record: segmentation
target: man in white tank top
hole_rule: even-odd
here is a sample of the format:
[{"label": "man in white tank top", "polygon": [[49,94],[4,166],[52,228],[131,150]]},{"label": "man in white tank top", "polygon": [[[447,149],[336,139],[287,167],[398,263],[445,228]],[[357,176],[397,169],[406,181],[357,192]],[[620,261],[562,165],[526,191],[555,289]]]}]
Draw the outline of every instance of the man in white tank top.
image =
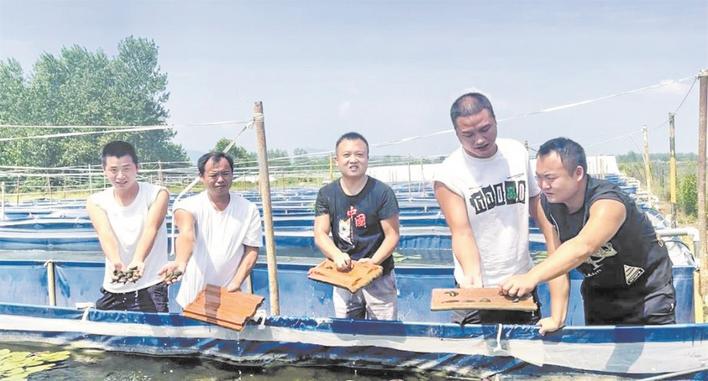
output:
[{"label": "man in white tank top", "polygon": [[[497,139],[497,125],[492,106],[488,99],[480,93],[468,93],[459,97],[451,106],[451,117],[460,145],[443,163],[439,172],[434,175],[435,194],[451,232],[455,267],[454,274],[457,285],[462,288],[497,287],[509,277],[526,272],[533,266],[528,247],[529,239],[528,216],[536,217],[541,210],[539,200],[540,191],[530,167],[528,154],[522,143],[509,139]],[[539,311],[531,312],[480,310],[456,311],[453,315],[453,321],[462,324],[497,323],[534,324],[540,319]],[[544,231],[544,236],[549,237],[551,233]]]},{"label": "man in white tank top", "polygon": [[209,152],[198,159],[199,175],[206,190],[197,195],[178,201],[174,208],[174,216],[179,232],[176,242],[176,260],[165,265],[161,271],[166,282],[171,284],[182,279],[176,300],[183,308],[190,304],[208,284],[223,287],[232,292],[241,290],[242,284],[249,275],[256,262],[259,248],[262,244],[261,218],[257,206],[230,189],[233,179],[233,158],[221,152]]},{"label": "man in white tank top", "polygon": [[96,303],[97,309],[151,312],[168,312],[168,289],[158,271],[168,262],[167,233],[165,222],[169,195],[165,188],[137,181],[138,159],[133,146],[128,143],[120,141],[113,141],[104,146],[102,152],[102,163],[104,174],[112,186],[89,197],[86,206],[106,259],[104,279],[101,291],[103,295]]}]

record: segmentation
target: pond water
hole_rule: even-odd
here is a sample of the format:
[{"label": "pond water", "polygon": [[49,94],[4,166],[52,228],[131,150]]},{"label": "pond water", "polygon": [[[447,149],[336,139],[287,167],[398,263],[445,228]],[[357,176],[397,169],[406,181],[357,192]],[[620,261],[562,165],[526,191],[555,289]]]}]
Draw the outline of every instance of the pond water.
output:
[{"label": "pond water", "polygon": [[[308,368],[287,366],[260,368],[240,368],[226,363],[190,358],[176,357],[168,358],[131,355],[124,353],[107,352],[92,350],[69,350],[70,354],[68,359],[55,364],[54,368],[29,375],[28,380],[108,380],[116,381],[131,380],[139,381],[146,380],[201,380],[205,381],[228,380],[262,381],[309,380],[346,380],[359,381],[382,380],[405,380],[407,381],[436,379],[419,375],[383,373],[375,374],[359,370],[338,368],[330,369],[312,367]],[[4,343],[0,344],[0,351],[7,349],[13,352],[55,352],[67,350],[66,347],[38,344]]]},{"label": "pond water", "polygon": [[[70,351],[69,358],[56,364],[53,368],[29,375],[29,380],[252,380],[274,381],[289,380],[348,380],[357,381],[380,380],[442,380],[442,377],[425,374],[379,372],[358,369],[281,366],[270,366],[263,368],[244,368],[231,364],[207,359],[176,357],[169,358],[70,348],[32,343],[0,342],[0,351],[7,349],[13,352],[56,352],[66,350]],[[0,250],[0,259],[103,261],[102,252],[77,252],[42,250]],[[400,265],[423,263],[435,265],[451,265],[451,257],[445,258],[445,253],[431,253],[421,252],[397,257],[397,261]],[[527,374],[499,375],[491,380],[537,380],[541,379],[564,380],[570,377],[584,379],[594,379],[594,375],[575,373],[564,373],[554,376],[535,376],[532,372]],[[288,256],[278,257],[279,262],[319,261],[320,257],[315,258],[306,249],[301,253],[288,252]],[[604,375],[601,379],[616,380],[625,379]],[[546,253],[536,253],[536,257],[542,257]]]}]

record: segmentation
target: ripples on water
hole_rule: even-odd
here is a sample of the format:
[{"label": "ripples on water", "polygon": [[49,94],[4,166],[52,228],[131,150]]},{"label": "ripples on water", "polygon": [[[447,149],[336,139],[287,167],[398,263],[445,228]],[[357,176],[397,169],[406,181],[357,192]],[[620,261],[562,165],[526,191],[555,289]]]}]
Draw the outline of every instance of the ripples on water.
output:
[{"label": "ripples on water", "polygon": [[[108,380],[112,381],[183,380],[223,381],[230,380],[260,381],[313,380],[323,381],[328,380],[349,380],[358,381],[381,380],[429,380],[432,378],[408,374],[374,374],[370,371],[365,372],[339,368],[329,369],[312,367],[306,368],[288,366],[261,368],[241,368],[230,364],[193,358],[140,356],[121,353],[92,350],[71,350],[71,357],[55,368],[32,375],[28,380]],[[0,343],[0,349],[6,348],[12,351],[25,351],[34,352],[67,350],[65,347],[38,344]]]}]

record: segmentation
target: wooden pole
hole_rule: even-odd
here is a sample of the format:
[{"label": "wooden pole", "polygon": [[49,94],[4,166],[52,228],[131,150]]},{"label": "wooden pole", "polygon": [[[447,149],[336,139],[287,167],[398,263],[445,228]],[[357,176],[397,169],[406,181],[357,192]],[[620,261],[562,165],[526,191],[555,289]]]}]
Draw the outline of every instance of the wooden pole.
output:
[{"label": "wooden pole", "polygon": [[255,103],[253,110],[257,141],[257,149],[259,169],[259,179],[263,213],[264,230],[265,230],[266,255],[269,278],[270,303],[271,315],[280,315],[279,306],[279,295],[277,273],[277,269],[272,212],[268,164],[266,139],[264,125],[263,106],[261,101]]},{"label": "wooden pole", "polygon": [[408,192],[409,198],[412,198],[412,186],[413,186],[411,170],[411,157],[409,154],[408,161]]},{"label": "wooden pole", "polygon": [[645,125],[643,128],[643,140],[644,142],[643,155],[645,170],[646,187],[646,191],[651,195],[651,186],[652,180],[651,175],[650,162],[648,140],[648,130]]},{"label": "wooden pole", "polygon": [[424,183],[425,183],[424,168],[424,161],[422,157],[420,160],[420,178],[418,191],[421,192],[423,191]]},{"label": "wooden pole", "polygon": [[45,263],[47,270],[47,282],[48,290],[49,306],[56,306],[56,294],[55,271],[55,267],[53,262],[54,261],[50,260]]},{"label": "wooden pole", "polygon": [[47,194],[49,195],[49,199],[53,199],[52,195],[51,182],[50,177],[51,176],[47,175]]},{"label": "wooden pole", "polygon": [[163,171],[162,165],[161,161],[158,161],[158,183],[160,186],[164,186]]},{"label": "wooden pole", "polygon": [[669,127],[670,147],[669,170],[670,192],[671,216],[671,225],[673,229],[677,226],[677,171],[676,164],[675,141],[675,116],[673,113],[669,113]]},{"label": "wooden pole", "polygon": [[20,176],[18,173],[17,177],[16,188],[16,206],[19,205],[20,201]]},{"label": "wooden pole", "polygon": [[92,175],[91,168],[91,164],[89,164],[87,165],[88,171],[89,195],[93,194]]},{"label": "wooden pole", "polygon": [[66,193],[66,183],[68,179],[68,178],[63,170],[62,173],[62,195],[63,193],[62,199],[66,199],[67,198]]},{"label": "wooden pole", "polygon": [[695,253],[700,259],[701,294],[708,297],[708,257],[706,253],[706,159],[706,134],[708,127],[707,123],[708,93],[708,69],[703,69],[699,75],[700,86],[699,97],[699,123],[698,130],[699,136],[698,159],[698,223],[701,247],[700,253]]}]

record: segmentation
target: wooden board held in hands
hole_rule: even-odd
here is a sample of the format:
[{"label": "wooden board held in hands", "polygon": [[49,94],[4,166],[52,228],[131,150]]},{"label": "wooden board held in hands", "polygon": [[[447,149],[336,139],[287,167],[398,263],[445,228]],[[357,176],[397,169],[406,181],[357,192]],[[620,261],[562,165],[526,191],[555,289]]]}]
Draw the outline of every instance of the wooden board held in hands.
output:
[{"label": "wooden board held in hands", "polygon": [[187,317],[202,321],[237,330],[242,330],[247,320],[253,317],[257,309],[262,303],[264,299],[262,296],[240,292],[229,292],[224,288],[219,287],[212,285],[207,285],[207,287],[198,295],[196,299],[183,310],[182,314]]},{"label": "wooden board held in hands", "polygon": [[354,293],[369,284],[375,279],[379,277],[383,274],[383,267],[369,262],[359,262],[353,261],[353,268],[347,272],[342,272],[338,271],[333,261],[327,259],[322,262],[308,271],[308,277],[311,279],[331,284],[335,286],[345,288]]},{"label": "wooden board held in hands", "polygon": [[523,298],[512,298],[499,294],[499,288],[471,288],[467,289],[453,288],[448,289],[432,289],[431,310],[435,311],[464,309],[487,310],[536,311],[538,307],[530,295]]}]

